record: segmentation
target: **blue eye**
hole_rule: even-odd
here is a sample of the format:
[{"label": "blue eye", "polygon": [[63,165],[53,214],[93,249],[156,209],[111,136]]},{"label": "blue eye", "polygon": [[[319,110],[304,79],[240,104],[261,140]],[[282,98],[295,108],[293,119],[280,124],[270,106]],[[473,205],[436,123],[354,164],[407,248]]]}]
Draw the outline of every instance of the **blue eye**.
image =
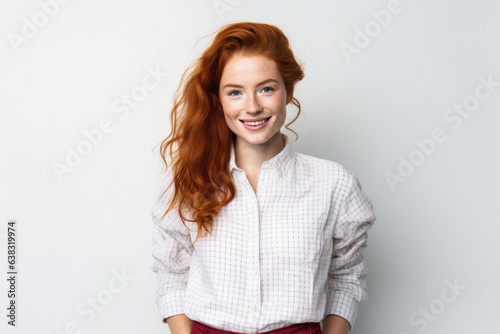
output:
[{"label": "blue eye", "polygon": [[228,95],[233,96],[238,96],[236,95],[231,94],[233,93],[239,93],[239,91],[230,91],[228,94]]},{"label": "blue eye", "polygon": [[265,92],[267,92],[275,90],[271,87],[265,87],[264,90],[267,89],[268,89],[270,90]]}]

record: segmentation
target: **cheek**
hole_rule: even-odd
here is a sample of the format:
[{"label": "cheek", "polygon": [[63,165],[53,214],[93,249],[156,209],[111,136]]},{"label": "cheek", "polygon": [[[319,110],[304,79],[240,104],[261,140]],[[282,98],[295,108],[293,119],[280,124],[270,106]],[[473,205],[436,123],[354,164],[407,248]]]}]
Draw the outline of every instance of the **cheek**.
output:
[{"label": "cheek", "polygon": [[220,101],[222,106],[225,113],[230,114],[234,113],[235,110],[237,110],[238,104],[238,102],[237,101],[233,101],[229,99],[221,99]]},{"label": "cheek", "polygon": [[274,104],[278,107],[287,105],[286,104],[286,94],[282,91],[280,91],[280,93],[275,95],[274,98],[275,96]]},{"label": "cheek", "polygon": [[274,107],[280,114],[285,113],[286,113],[286,100],[285,95],[281,95],[278,97],[277,95],[275,101],[273,101]]},{"label": "cheek", "polygon": [[231,104],[226,101],[221,101],[221,105],[223,110],[223,112],[226,118],[230,116],[232,113],[232,108]]},{"label": "cheek", "polygon": [[234,123],[238,121],[236,119],[238,114],[238,110],[233,104],[229,103],[225,102],[227,103],[221,103],[223,110],[224,117],[227,124],[230,128],[234,128]]}]

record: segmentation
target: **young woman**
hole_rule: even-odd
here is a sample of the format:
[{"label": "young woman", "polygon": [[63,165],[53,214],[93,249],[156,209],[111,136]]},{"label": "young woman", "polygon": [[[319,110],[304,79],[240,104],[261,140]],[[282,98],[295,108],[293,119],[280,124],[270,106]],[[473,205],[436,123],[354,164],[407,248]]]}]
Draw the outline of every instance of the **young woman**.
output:
[{"label": "young woman", "polygon": [[286,107],[290,102],[300,109],[300,104],[293,96],[294,86],[304,75],[289,46],[287,38],[280,29],[272,25],[248,22],[227,25],[218,30],[211,44],[196,61],[177,92],[171,116],[172,131],[159,148],[166,167],[161,195],[150,212],[154,221],[153,242],[153,271],[157,272],[159,281],[156,300],[163,320],[174,334],[234,332],[241,333],[347,333],[355,322],[359,304],[366,302],[366,277],[368,272],[363,256],[368,230],[376,220],[371,202],[365,195],[356,176],[338,163],[295,152],[287,135],[280,132],[286,120]]}]

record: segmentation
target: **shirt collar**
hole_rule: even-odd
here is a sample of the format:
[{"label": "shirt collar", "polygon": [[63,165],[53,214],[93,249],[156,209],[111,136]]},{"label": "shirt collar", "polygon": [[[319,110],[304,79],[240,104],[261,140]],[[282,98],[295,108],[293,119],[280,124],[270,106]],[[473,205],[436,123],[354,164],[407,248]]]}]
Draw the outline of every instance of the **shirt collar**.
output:
[{"label": "shirt collar", "polygon": [[[276,155],[263,163],[263,167],[267,164],[271,165],[277,172],[281,178],[292,165],[294,161],[296,155],[291,144],[289,139],[287,135],[281,132],[281,136],[285,139],[285,147]],[[231,147],[230,156],[229,169],[232,174],[233,169],[244,171],[236,165],[235,160],[234,143]]]}]

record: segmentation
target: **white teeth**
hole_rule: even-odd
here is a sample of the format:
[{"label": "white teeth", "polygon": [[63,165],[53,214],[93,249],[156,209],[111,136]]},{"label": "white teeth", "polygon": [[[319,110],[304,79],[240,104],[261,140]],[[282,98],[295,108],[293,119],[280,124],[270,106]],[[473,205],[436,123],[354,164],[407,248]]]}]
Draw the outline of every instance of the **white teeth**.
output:
[{"label": "white teeth", "polygon": [[258,122],[244,122],[246,125],[255,126],[265,123],[268,120],[266,119],[263,120]]}]

